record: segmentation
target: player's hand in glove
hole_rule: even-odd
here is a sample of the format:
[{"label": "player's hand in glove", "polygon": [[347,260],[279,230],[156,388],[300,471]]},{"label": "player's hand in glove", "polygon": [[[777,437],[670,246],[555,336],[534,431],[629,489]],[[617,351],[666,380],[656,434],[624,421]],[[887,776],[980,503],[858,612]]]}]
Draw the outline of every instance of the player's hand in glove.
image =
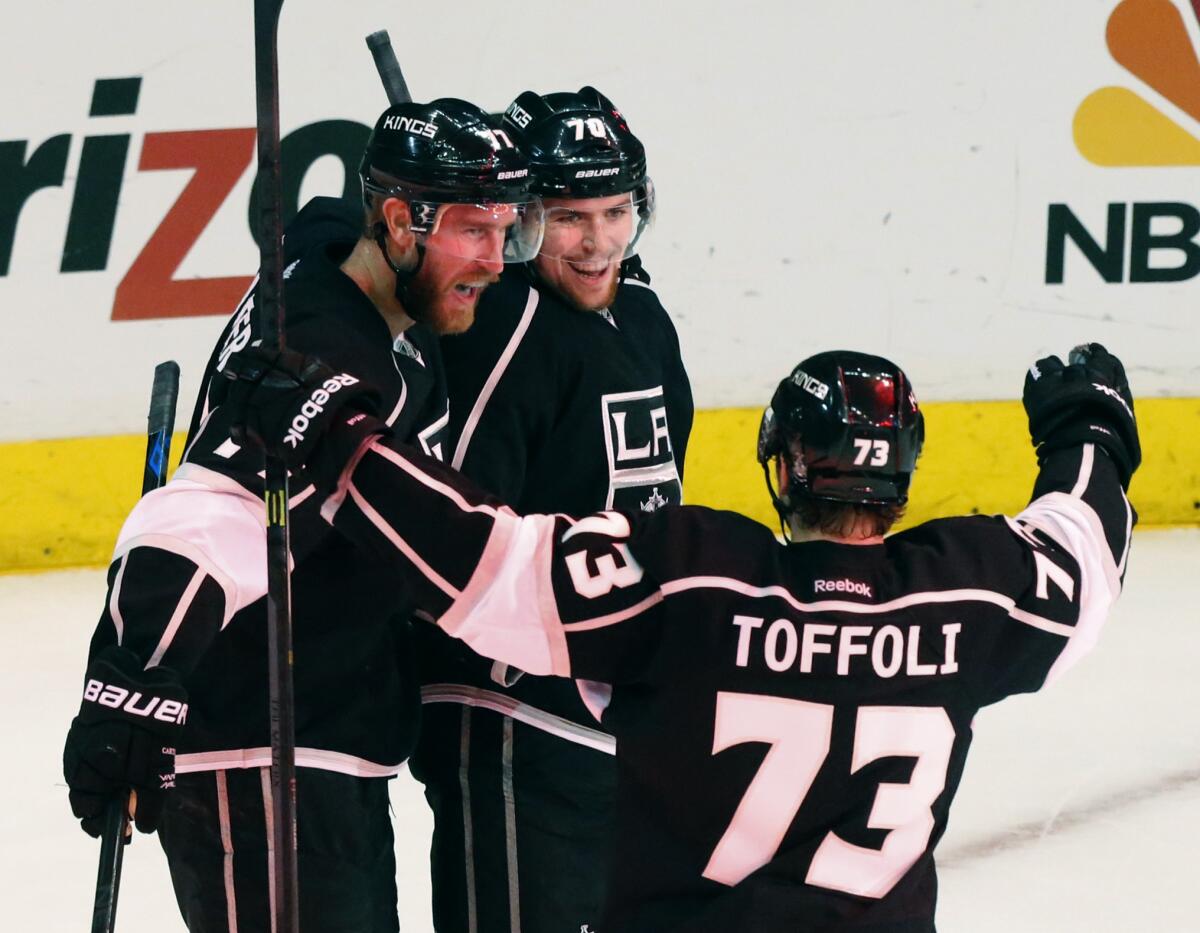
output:
[{"label": "player's hand in glove", "polygon": [[1142,460],[1133,400],[1121,361],[1097,342],[1075,347],[1066,366],[1055,355],[1040,360],[1027,371],[1022,399],[1029,421],[1029,430],[1040,461],[1050,452],[1090,442],[1104,449],[1116,465],[1125,488]]},{"label": "player's hand in glove", "polygon": [[222,404],[233,406],[234,439],[242,443],[249,439],[281,457],[290,469],[303,471],[323,495],[335,489],[341,472],[369,435],[390,433],[388,426],[376,416],[380,400],[375,389],[349,373],[337,372],[317,358],[290,351],[267,350],[254,345],[231,356],[222,374],[233,381]]},{"label": "player's hand in glove", "polygon": [[146,669],[134,653],[113,645],[99,653],[87,669],[82,704],[68,732],[63,759],[70,804],[84,831],[95,838],[102,833],[107,804],[135,790],[136,794],[135,826],[142,832],[154,832],[161,814],[164,793],[175,786],[175,749],[187,715],[187,696],[175,673],[166,667]]}]

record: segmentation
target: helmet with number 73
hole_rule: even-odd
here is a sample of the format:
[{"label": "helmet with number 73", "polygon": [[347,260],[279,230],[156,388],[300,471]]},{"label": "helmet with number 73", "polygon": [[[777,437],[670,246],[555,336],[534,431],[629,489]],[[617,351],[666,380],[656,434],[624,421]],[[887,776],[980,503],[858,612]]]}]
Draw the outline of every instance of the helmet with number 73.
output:
[{"label": "helmet with number 73", "polygon": [[[762,417],[758,443],[758,460],[763,466],[772,500],[783,517],[790,513],[798,496],[858,504],[904,504],[924,435],[923,417],[907,376],[896,364],[877,356],[850,351],[828,351],[805,359],[780,383]],[[787,488],[778,493],[772,482],[771,460],[782,459],[787,469]]]}]

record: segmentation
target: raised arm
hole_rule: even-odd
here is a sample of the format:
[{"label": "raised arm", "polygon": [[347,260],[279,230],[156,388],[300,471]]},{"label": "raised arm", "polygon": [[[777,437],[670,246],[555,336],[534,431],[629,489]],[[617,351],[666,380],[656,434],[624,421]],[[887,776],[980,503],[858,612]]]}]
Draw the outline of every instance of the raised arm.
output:
[{"label": "raised arm", "polygon": [[[1136,515],[1124,493],[1142,458],[1132,397],[1121,361],[1099,344],[1088,344],[1072,350],[1067,367],[1055,356],[1039,360],[1027,373],[1023,398],[1040,468],[1030,505],[1015,518],[1018,525],[1045,534],[1078,564],[1078,615],[1072,636],[1047,677],[1052,680],[1094,646],[1110,608],[1121,590]],[[1053,569],[1044,559],[1034,567],[1047,578],[1038,582],[1043,589],[1053,585]]]}]

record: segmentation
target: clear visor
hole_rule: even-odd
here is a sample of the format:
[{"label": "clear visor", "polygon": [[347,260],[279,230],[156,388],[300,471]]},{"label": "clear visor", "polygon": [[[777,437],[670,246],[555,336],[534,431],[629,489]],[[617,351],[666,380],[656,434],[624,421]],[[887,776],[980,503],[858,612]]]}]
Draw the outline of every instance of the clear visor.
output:
[{"label": "clear visor", "polygon": [[647,181],[646,185],[628,193],[592,198],[566,199],[548,199],[545,209],[545,233],[540,254],[544,258],[601,268],[617,263],[636,254],[646,232],[652,224],[654,213],[653,186]]},{"label": "clear visor", "polygon": [[544,211],[539,199],[524,202],[463,204],[411,201],[412,217],[410,228],[421,245],[428,251],[489,264],[528,262],[536,256],[541,246],[544,228]]}]

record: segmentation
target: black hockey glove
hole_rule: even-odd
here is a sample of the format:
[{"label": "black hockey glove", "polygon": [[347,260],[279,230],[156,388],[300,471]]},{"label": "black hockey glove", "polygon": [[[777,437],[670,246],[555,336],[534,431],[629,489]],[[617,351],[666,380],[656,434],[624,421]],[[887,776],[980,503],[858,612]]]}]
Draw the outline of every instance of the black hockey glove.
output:
[{"label": "black hockey glove", "polygon": [[1040,360],[1027,371],[1022,399],[1029,421],[1029,429],[1040,463],[1050,452],[1090,442],[1104,449],[1116,465],[1125,488],[1142,460],[1133,401],[1122,364],[1099,343],[1077,346],[1071,353],[1067,367],[1055,355]]},{"label": "black hockey glove", "polygon": [[187,695],[173,670],[160,667],[144,670],[142,662],[129,650],[111,645],[96,656],[87,670],[81,710],[71,723],[64,750],[63,763],[71,807],[86,833],[97,838],[102,832],[106,808],[111,801],[133,790],[137,793],[135,824],[142,833],[156,830],[162,810],[164,793],[175,786],[175,748],[187,716]]},{"label": "black hockey glove", "polygon": [[376,416],[380,400],[374,388],[348,373],[335,371],[319,359],[292,351],[269,351],[252,346],[230,357],[223,374],[233,381],[223,404],[233,406],[233,440],[243,443],[248,439],[280,456],[289,467],[313,482],[321,495],[333,491],[342,471],[367,435],[392,433],[385,423]]}]

